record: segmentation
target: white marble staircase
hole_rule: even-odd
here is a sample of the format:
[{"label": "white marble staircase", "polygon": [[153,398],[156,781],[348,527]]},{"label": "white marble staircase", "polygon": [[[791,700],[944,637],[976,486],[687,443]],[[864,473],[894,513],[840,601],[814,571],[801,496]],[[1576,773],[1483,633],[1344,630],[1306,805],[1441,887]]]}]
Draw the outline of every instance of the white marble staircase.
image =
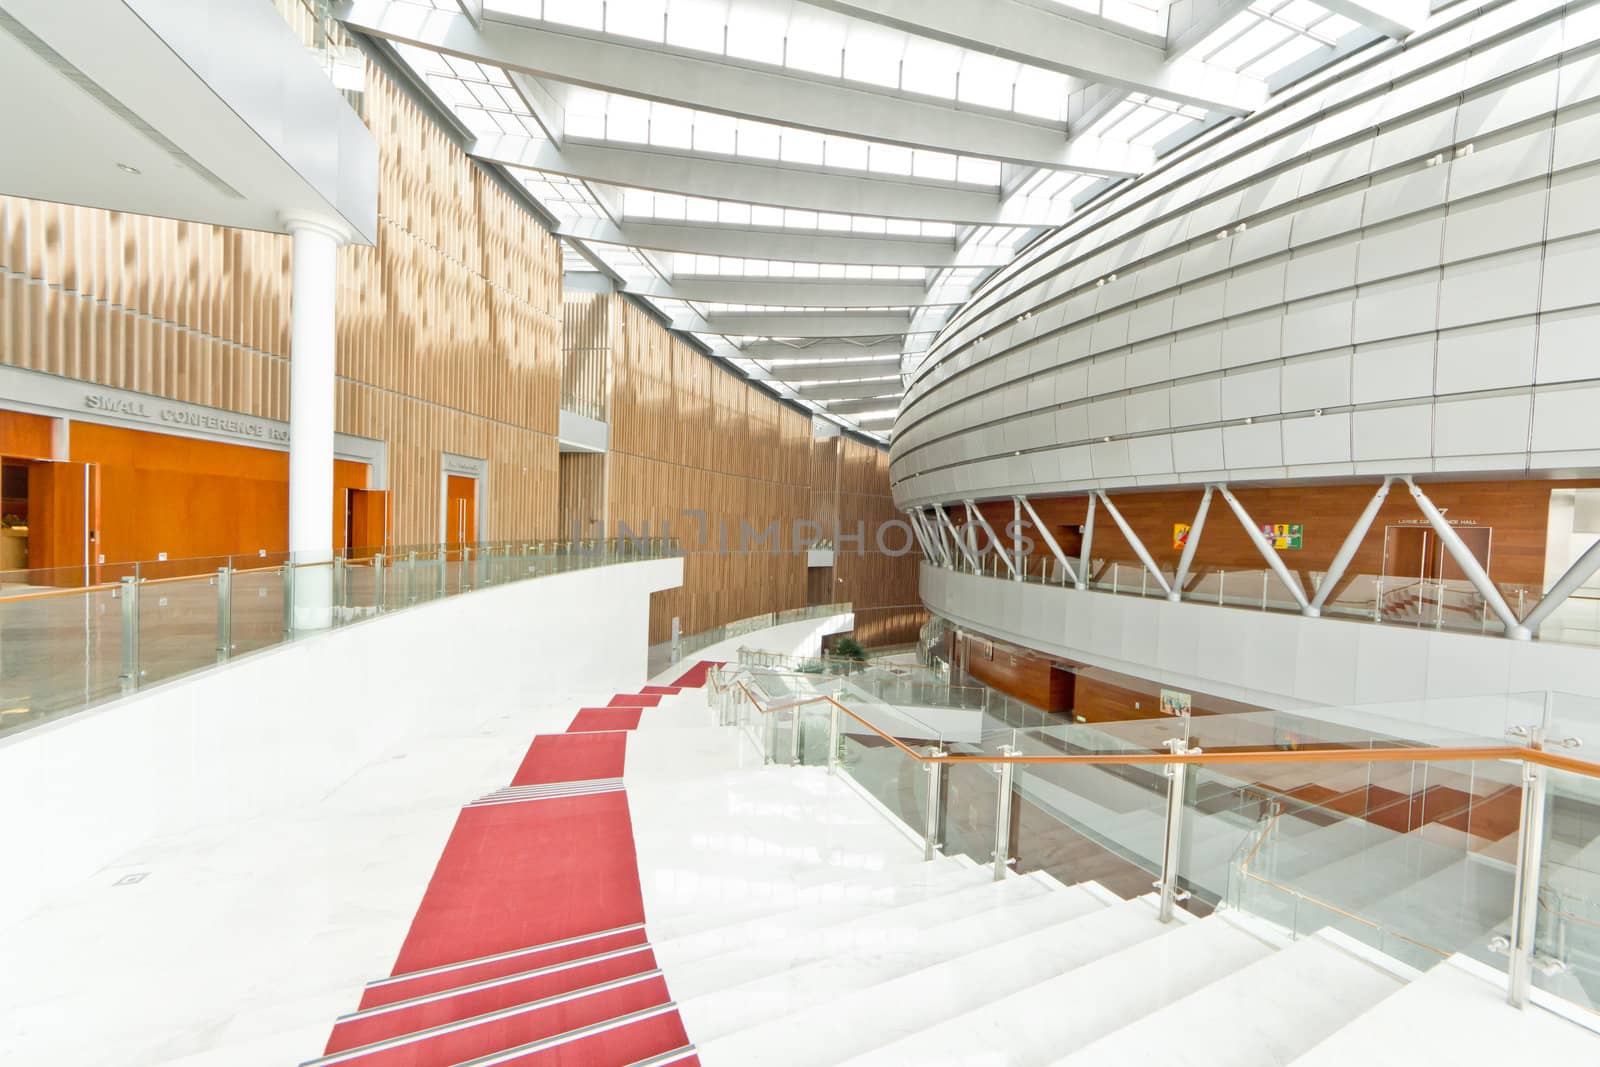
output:
[{"label": "white marble staircase", "polygon": [[[1227,910],[1160,923],[1152,896],[1123,901],[1092,882],[1069,887],[1038,873],[993,882],[989,871],[959,857],[922,862],[920,845],[842,778],[818,768],[764,767],[736,730],[707,726],[685,693],[631,738],[627,773],[651,943],[701,1063],[708,1067],[770,1065],[1112,1065],[1141,1064],[1270,1065],[1600,1063],[1600,1016],[1591,1029],[1536,1006],[1516,1012],[1480,965],[1456,958],[1419,973],[1331,930],[1297,940],[1261,918]],[[1384,857],[1334,852],[1329,865],[1360,870],[1378,902],[1396,893],[1398,872],[1373,868]],[[1440,867],[1413,861],[1410,877],[1439,878]]]}]

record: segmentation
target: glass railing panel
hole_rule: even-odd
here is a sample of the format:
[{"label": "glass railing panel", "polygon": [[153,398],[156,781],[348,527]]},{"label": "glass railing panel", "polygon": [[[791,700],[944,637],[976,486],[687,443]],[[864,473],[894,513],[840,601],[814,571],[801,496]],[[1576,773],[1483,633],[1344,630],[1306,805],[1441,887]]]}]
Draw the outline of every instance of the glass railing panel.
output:
[{"label": "glass railing panel", "polygon": [[1546,796],[1533,973],[1534,986],[1593,1011],[1600,1012],[1600,779],[1547,769]]},{"label": "glass railing panel", "polygon": [[839,772],[848,775],[892,815],[918,836],[923,836],[926,827],[927,775],[920,762],[889,741],[847,716],[841,716],[841,727]]},{"label": "glass railing panel", "polygon": [[[1255,811],[1256,829],[1230,873],[1229,898],[1242,907],[1304,936],[1329,925],[1415,966],[1426,967],[1458,952],[1503,967],[1489,946],[1512,912],[1517,794],[1486,760],[1476,764],[1447,762],[1234,764],[1195,776],[1213,790],[1227,785],[1240,796],[1234,821]],[[1195,861],[1192,876],[1205,880],[1207,864]]]},{"label": "glass railing panel", "polygon": [[[1160,870],[1163,847],[1166,788],[1162,767],[1032,763],[1016,765],[1012,836],[1018,871],[1041,869],[1070,884],[1092,879],[1129,898],[1147,893]],[[1041,754],[1025,739],[1022,744],[1023,754]]]},{"label": "glass railing panel", "polygon": [[938,824],[940,841],[944,855],[963,855],[982,866],[993,863],[996,840],[996,818],[999,789],[999,775],[996,765],[986,763],[952,762],[945,766]]},{"label": "glass railing panel", "polygon": [[138,620],[139,681],[142,686],[217,664],[224,631],[218,625],[221,608],[218,576],[214,573],[190,577],[143,577],[138,584]]},{"label": "glass railing panel", "polygon": [[122,600],[120,588],[102,586],[79,592],[46,591],[0,599],[0,735],[35,724],[90,703],[119,695],[123,690]]}]

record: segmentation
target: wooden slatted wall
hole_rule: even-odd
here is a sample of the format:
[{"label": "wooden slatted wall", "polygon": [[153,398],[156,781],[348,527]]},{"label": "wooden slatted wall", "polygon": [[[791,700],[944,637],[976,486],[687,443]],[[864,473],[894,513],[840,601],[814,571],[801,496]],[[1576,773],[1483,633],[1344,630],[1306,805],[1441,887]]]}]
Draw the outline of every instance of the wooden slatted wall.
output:
[{"label": "wooden slatted wall", "polygon": [[[557,530],[557,408],[560,382],[561,260],[558,242],[461,152],[380,72],[368,66],[366,116],[380,147],[379,235],[376,248],[348,247],[339,251],[337,429],[387,441],[393,539],[399,543],[432,541],[438,537],[441,451],[488,459],[487,512],[479,527],[485,537],[551,537]],[[282,236],[14,198],[0,199],[0,362],[273,419],[288,419],[290,240]]]},{"label": "wooden slatted wall", "polygon": [[[672,617],[678,616],[684,633],[695,633],[727,621],[806,605],[806,558],[790,550],[794,523],[810,515],[810,420],[720,368],[621,298],[612,297],[618,339],[612,366],[611,443],[608,506],[612,527],[621,522],[637,533],[647,524],[653,537],[667,524],[687,552],[684,586],[652,597],[651,642],[669,639]],[[754,540],[776,521],[780,537],[771,547],[759,547]],[[753,530],[750,553],[739,552],[742,522]],[[705,512],[704,536],[696,518],[685,511]]]},{"label": "wooden slatted wall", "polygon": [[563,302],[564,327],[562,349],[561,408],[593,418],[605,420],[609,406],[611,352],[615,344],[613,333],[613,300],[609,294],[573,292],[565,294]]},{"label": "wooden slatted wall", "polygon": [[[855,635],[865,646],[890,645],[913,641],[927,617],[918,595],[918,562],[921,556],[907,528],[887,524],[905,518],[893,505],[888,478],[888,452],[850,438],[836,437],[837,509],[842,537],[835,545],[836,599],[852,601],[855,611]],[[844,540],[862,530],[866,533],[863,548]]]}]

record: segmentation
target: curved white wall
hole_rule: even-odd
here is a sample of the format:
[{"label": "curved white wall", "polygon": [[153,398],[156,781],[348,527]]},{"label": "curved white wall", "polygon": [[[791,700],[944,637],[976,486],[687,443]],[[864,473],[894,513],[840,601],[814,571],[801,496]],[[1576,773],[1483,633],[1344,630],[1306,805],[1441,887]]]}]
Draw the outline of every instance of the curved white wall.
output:
[{"label": "curved white wall", "polygon": [[570,694],[576,706],[644,683],[650,593],[681,585],[683,560],[674,558],[587,569],[499,586],[418,606],[310,638],[289,642],[5,738],[0,744],[0,809],[15,814],[0,825],[0,854],[10,858],[11,875],[0,881],[0,928],[21,919],[59,887],[69,886],[144,841],[218,823],[246,820],[319,800],[355,772],[401,743],[456,732],[495,713]]},{"label": "curved white wall", "polygon": [[1011,494],[1220,480],[1278,480],[1395,473],[1600,472],[1600,362],[1593,342],[1600,325],[1600,6],[1513,0],[1475,16],[1464,3],[1401,45],[1389,42],[1348,57],[1251,118],[1205,135],[1149,176],[1107,197],[1005,269],[949,325],[913,382],[895,426],[890,475],[900,507]]}]

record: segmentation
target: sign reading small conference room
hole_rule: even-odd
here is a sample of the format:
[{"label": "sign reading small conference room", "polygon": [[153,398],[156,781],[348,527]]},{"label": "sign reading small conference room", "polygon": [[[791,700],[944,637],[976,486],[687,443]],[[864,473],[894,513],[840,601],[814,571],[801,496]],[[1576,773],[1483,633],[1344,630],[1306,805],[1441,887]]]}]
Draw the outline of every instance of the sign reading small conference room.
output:
[{"label": "sign reading small conference room", "polygon": [[289,441],[288,429],[260,419],[150,398],[91,391],[82,398],[85,410],[132,421],[141,421],[210,432],[245,439],[286,445]]}]

